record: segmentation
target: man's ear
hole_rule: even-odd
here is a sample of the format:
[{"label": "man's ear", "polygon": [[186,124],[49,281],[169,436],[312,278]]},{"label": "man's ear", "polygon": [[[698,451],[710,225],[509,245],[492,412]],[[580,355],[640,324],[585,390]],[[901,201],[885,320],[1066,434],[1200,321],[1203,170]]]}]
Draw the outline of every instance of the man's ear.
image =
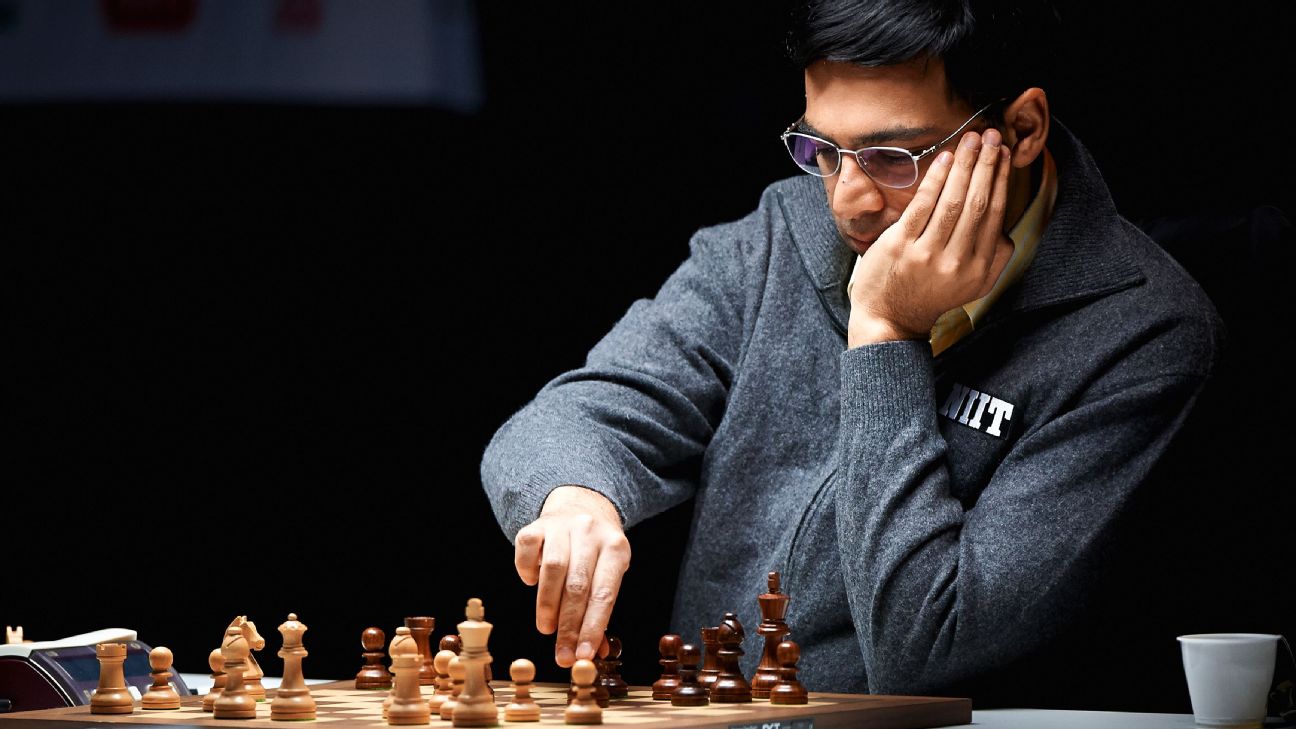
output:
[{"label": "man's ear", "polygon": [[1050,118],[1047,96],[1043,90],[1035,86],[1026,90],[1006,106],[1003,113],[1005,142],[1012,151],[1011,163],[1014,168],[1027,168],[1043,152],[1048,135]]}]

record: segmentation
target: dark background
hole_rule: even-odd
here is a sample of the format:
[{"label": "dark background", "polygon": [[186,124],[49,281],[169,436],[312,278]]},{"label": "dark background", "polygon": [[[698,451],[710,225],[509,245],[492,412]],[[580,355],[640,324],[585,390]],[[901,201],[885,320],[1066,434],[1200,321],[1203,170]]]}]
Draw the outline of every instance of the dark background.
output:
[{"label": "dark background", "polygon": [[[636,298],[651,296],[685,256],[694,229],[745,215],[768,183],[795,173],[776,137],[802,111],[800,73],[782,58],[783,3],[481,4],[477,9],[486,91],[485,107],[471,114],[416,107],[145,103],[11,105],[0,109],[5,150],[0,184],[4,229],[0,415],[6,576],[0,588],[0,620],[43,640],[111,626],[135,628],[146,643],[174,648],[179,670],[199,673],[233,615],[249,614],[269,641],[260,659],[268,675],[279,675],[276,626],[293,610],[309,625],[307,676],[348,678],[360,665],[359,632],[373,624],[391,633],[404,615],[431,614],[448,633],[470,595],[485,600],[497,665],[529,655],[545,680],[558,680],[550,638],[535,633],[533,592],[522,585],[479,485],[480,454],[496,428],[552,377],[574,366]],[[1051,101],[1055,115],[1089,145],[1127,218],[1240,213],[1262,204],[1293,212],[1289,53],[1282,50],[1296,15],[1292,5],[1066,3]],[[1284,453],[1290,387],[1272,359],[1290,335],[1267,320],[1287,269],[1230,264],[1255,260],[1246,235],[1202,240],[1182,256],[1221,304],[1232,333],[1230,359],[1177,452],[1168,502],[1213,505],[1209,520],[1167,509],[1143,536],[1158,549],[1182,609],[1161,607],[1165,666],[1144,696],[1039,694],[1036,705],[1188,711],[1173,635],[1220,630],[1296,633],[1289,540],[1293,500]],[[654,679],[656,640],[667,625],[688,506],[629,531],[635,555],[612,626],[626,640],[625,676],[636,684]],[[758,621],[754,604],[738,608],[750,630]],[[722,153],[696,156],[698,139]]]}]

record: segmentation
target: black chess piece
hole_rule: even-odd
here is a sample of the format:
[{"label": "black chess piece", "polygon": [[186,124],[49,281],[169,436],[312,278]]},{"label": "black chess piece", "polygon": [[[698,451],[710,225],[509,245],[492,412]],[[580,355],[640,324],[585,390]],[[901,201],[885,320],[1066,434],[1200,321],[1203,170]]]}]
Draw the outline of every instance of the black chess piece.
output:
[{"label": "black chess piece", "polygon": [[808,703],[808,693],[804,687],[797,678],[799,655],[799,647],[795,642],[788,640],[780,643],[777,647],[777,659],[780,665],[780,680],[771,690],[769,699],[772,704],[791,705]]},{"label": "black chess piece", "polygon": [[355,677],[355,689],[390,689],[392,685],[392,676],[381,662],[384,657],[385,637],[384,632],[376,627],[371,627],[362,632],[362,646],[365,650],[363,656],[365,663]]},{"label": "black chess piece", "polygon": [[719,627],[718,639],[720,644],[719,659],[721,665],[719,676],[711,688],[711,699],[717,703],[743,703],[752,701],[752,690],[739,665],[739,659],[744,653],[741,644],[745,636],[745,632],[736,615],[727,611]]},{"label": "black chess piece", "polygon": [[680,684],[680,666],[679,653],[682,640],[679,635],[670,634],[662,637],[659,642],[660,663],[663,668],[662,676],[652,686],[654,700],[671,700],[673,693]]},{"label": "black chess piece", "polygon": [[601,681],[602,685],[606,690],[610,698],[626,698],[629,694],[629,685],[620,677],[619,669],[621,664],[622,644],[619,637],[608,635],[606,639],[608,646],[607,656],[602,660],[603,676]]},{"label": "black chess piece", "polygon": [[679,650],[679,661],[681,665],[679,673],[679,684],[671,696],[671,703],[675,706],[705,706],[709,704],[708,690],[699,683],[699,666],[701,662],[701,651],[695,644],[684,644]]},{"label": "black chess piece", "polygon": [[701,631],[701,645],[704,661],[700,670],[698,679],[699,683],[709,691],[718,677],[720,670],[720,666],[718,653],[720,648],[718,637],[719,627],[703,627]]},{"label": "black chess piece", "polygon": [[780,591],[780,576],[778,572],[769,572],[767,576],[768,592],[757,597],[762,617],[757,633],[763,637],[764,641],[761,659],[751,683],[753,698],[766,699],[770,697],[770,691],[780,680],[779,663],[777,657],[777,647],[791,631],[785,621],[790,597]]}]

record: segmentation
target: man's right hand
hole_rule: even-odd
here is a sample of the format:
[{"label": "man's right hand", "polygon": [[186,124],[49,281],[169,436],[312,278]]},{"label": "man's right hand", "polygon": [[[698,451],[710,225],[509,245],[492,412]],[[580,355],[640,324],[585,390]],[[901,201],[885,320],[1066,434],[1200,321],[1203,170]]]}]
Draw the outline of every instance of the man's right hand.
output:
[{"label": "man's right hand", "polygon": [[555,658],[558,665],[566,669],[579,659],[592,659],[600,647],[631,554],[618,511],[607,498],[592,490],[577,486],[560,486],[549,494],[538,519],[520,530],[515,541],[515,565],[522,580],[529,585],[538,585],[536,619],[537,630],[547,635],[557,631]]}]

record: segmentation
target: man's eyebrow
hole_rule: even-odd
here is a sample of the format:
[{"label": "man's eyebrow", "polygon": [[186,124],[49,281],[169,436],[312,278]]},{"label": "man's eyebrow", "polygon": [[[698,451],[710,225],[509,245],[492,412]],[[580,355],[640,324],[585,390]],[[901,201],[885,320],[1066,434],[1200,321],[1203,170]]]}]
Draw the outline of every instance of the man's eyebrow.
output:
[{"label": "man's eyebrow", "polygon": [[[870,146],[889,146],[883,143],[909,142],[932,135],[937,129],[932,126],[922,127],[894,126],[863,135],[857,136],[849,140],[849,145],[853,148],[857,149]],[[834,141],[803,118],[796,123],[796,130],[814,136],[830,141]]]}]

